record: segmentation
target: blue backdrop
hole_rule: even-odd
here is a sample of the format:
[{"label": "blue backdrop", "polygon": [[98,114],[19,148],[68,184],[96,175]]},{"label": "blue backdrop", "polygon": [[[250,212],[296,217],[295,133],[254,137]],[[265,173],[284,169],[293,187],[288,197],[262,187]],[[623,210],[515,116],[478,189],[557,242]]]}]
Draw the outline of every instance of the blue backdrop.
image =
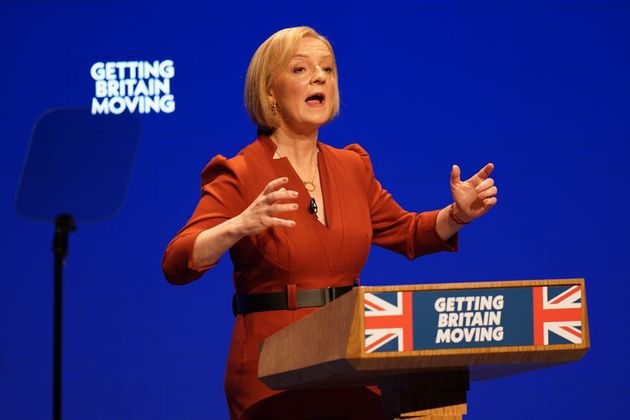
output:
[{"label": "blue backdrop", "polygon": [[371,153],[376,175],[406,209],[434,209],[448,204],[450,165],[458,163],[467,177],[488,161],[495,162],[500,203],[485,217],[462,230],[459,253],[427,256],[414,262],[375,248],[361,276],[364,285],[585,277],[593,347],[580,362],[493,381],[473,383],[469,394],[469,419],[517,419],[598,418],[627,411],[628,386],[626,300],[629,291],[628,190],[630,62],[629,1],[432,1],[400,3],[264,2],[216,5],[209,2],[4,1],[0,1],[1,86],[0,221],[0,419],[45,419],[51,415],[52,284],[51,223],[31,223],[16,216],[15,198],[33,124],[44,111],[58,107],[90,107],[95,87],[89,68],[97,61],[173,60],[176,70],[170,86],[176,102],[175,112],[141,115],[141,136],[122,211],[114,218],[101,223],[83,223],[72,237],[65,274],[64,355],[64,419],[224,419],[223,370],[231,329],[231,266],[227,258],[201,280],[181,288],[166,284],[159,267],[165,245],[191,214],[199,194],[199,172],[214,154],[233,155],[256,136],[244,110],[242,94],[247,64],[256,47],[277,29],[308,24],[330,38],[338,58],[342,106],[340,116],[320,132],[320,139],[338,148],[357,141]]}]

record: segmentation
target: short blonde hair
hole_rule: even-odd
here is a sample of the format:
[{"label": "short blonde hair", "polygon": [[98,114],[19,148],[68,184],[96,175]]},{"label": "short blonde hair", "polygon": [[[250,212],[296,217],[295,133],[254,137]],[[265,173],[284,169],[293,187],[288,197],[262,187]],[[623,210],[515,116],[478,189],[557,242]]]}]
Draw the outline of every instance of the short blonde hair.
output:
[{"label": "short blonde hair", "polygon": [[333,61],[332,72],[333,92],[331,113],[327,122],[333,119],[339,112],[339,101],[338,78],[335,55],[332,46],[328,40],[310,27],[302,26],[301,27],[285,28],[275,33],[259,46],[251,60],[247,72],[245,87],[245,106],[250,117],[257,126],[260,133],[271,134],[282,122],[282,117],[272,109],[272,105],[268,98],[269,93],[275,79],[287,65],[298,49],[300,41],[306,37],[313,37],[322,41],[330,51]]}]

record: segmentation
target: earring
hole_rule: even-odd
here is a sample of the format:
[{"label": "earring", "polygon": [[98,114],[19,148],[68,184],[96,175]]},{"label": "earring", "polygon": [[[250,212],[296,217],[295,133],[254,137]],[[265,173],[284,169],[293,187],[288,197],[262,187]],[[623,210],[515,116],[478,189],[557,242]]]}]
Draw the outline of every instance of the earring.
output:
[{"label": "earring", "polygon": [[275,102],[271,102],[272,113],[275,114],[277,113],[277,104]]}]

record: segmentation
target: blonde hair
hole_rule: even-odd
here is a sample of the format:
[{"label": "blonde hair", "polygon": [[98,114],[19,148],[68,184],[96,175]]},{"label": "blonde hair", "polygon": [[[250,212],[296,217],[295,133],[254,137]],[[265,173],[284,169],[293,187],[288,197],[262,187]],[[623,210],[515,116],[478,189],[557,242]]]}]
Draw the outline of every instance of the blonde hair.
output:
[{"label": "blonde hair", "polygon": [[323,42],[330,51],[333,62],[332,71],[333,95],[330,99],[332,103],[331,113],[327,122],[333,119],[339,112],[339,105],[338,76],[333,48],[329,41],[310,27],[302,26],[283,29],[275,33],[261,44],[253,56],[248,67],[245,85],[245,106],[250,117],[257,126],[259,132],[269,134],[282,124],[282,117],[274,111],[268,97],[270,90],[277,75],[287,66],[299,47],[300,41],[306,37],[313,37]]}]

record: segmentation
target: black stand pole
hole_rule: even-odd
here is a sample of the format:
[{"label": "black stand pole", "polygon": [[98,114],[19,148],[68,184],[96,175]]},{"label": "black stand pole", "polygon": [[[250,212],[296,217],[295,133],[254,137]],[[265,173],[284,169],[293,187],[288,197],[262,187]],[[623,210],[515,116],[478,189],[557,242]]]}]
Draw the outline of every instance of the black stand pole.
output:
[{"label": "black stand pole", "polygon": [[54,255],[54,332],[53,343],[54,347],[53,352],[53,420],[61,420],[62,382],[62,289],[63,267],[68,251],[68,239],[69,233],[76,230],[76,226],[73,217],[69,214],[62,214],[57,217],[55,221],[55,232],[52,247]]}]

